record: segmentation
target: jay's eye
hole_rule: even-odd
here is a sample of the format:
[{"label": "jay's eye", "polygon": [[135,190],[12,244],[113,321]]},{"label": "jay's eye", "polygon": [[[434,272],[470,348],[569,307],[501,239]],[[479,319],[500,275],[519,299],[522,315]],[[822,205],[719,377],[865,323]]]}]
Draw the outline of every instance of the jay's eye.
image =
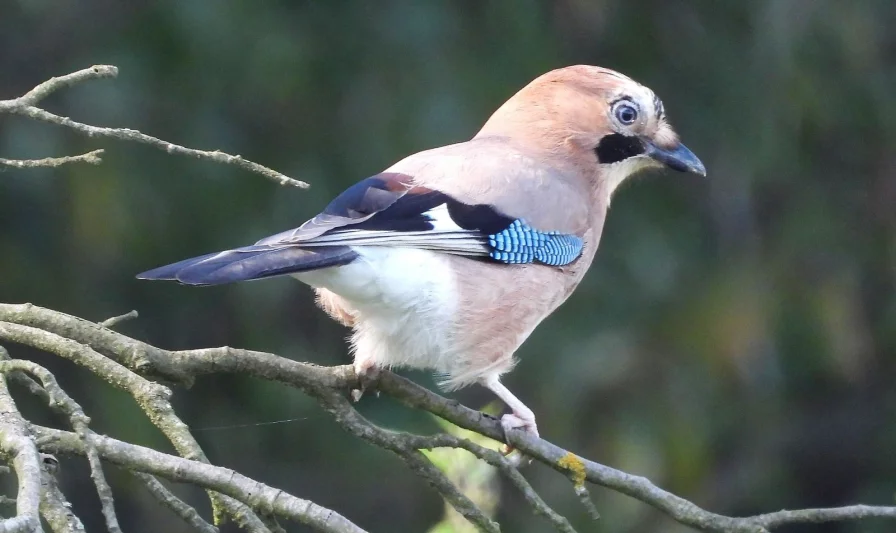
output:
[{"label": "jay's eye", "polygon": [[622,125],[631,125],[638,119],[638,111],[636,107],[630,103],[626,102],[621,102],[615,107],[614,112],[616,118]]}]

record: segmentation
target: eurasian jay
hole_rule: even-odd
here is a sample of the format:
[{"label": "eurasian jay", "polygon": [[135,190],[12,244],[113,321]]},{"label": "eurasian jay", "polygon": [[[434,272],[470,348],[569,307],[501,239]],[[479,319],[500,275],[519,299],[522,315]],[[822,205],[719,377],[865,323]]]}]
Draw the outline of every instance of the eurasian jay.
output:
[{"label": "eurasian jay", "polygon": [[211,285],[289,275],[313,287],[320,307],[338,321],[354,329],[351,341],[356,372],[363,377],[378,368],[410,367],[432,369],[442,377],[441,384],[447,391],[478,383],[493,391],[513,412],[501,418],[506,432],[517,427],[538,435],[533,412],[501,383],[500,378],[514,367],[514,353],[538,324],[570,296],[593,261],[613,191],[628,177],[642,169],[661,166],[705,176],[704,164],[680,141],[666,119],[662,102],[650,89],[615,71],[581,64],[555,70],[538,77],[503,104],[471,140],[417,153],[346,189],[319,214],[297,228],[265,238],[250,246],[196,257],[141,273],[141,279],[175,280],[187,285]]}]

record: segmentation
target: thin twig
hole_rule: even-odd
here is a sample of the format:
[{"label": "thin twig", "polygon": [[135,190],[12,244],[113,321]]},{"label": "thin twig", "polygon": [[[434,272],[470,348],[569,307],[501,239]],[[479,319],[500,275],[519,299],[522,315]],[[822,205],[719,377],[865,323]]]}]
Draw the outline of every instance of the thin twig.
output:
[{"label": "thin twig", "polygon": [[[94,442],[103,459],[126,469],[150,474],[176,482],[190,483],[249,503],[253,508],[304,523],[320,531],[332,533],[364,533],[366,532],[336,512],[246,477],[230,469],[167,454],[148,448],[127,443],[102,435],[96,435]],[[46,453],[85,455],[84,443],[73,433],[34,425],[30,425],[31,429],[37,437],[37,443]]]},{"label": "thin twig", "polygon": [[42,475],[42,497],[40,507],[41,514],[55,533],[83,533],[85,529],[82,522],[73,512],[69,503],[59,488],[55,475],[48,466],[45,459]]},{"label": "thin twig", "polygon": [[[21,97],[8,100],[0,100],[0,113],[16,114],[40,121],[69,128],[88,137],[108,138],[141,143],[163,150],[168,153],[189,156],[197,159],[235,166],[267,178],[281,185],[288,185],[307,189],[310,184],[289,177],[281,173],[237,155],[231,155],[217,150],[211,151],[192,149],[153,137],[132,129],[93,126],[51,113],[37,106],[40,101],[60,89],[90,80],[117,77],[118,68],[110,65],[97,65],[92,67],[45,81]],[[33,166],[59,166],[45,164]],[[27,168],[26,164],[17,168]],[[58,160],[66,158],[49,158]]]},{"label": "thin twig", "polygon": [[98,149],[87,153],[75,156],[53,157],[48,158],[27,160],[11,159],[4,159],[0,158],[0,167],[4,167],[21,169],[32,168],[53,168],[72,163],[84,163],[98,165],[102,163],[102,159],[103,149]]},{"label": "thin twig", "polygon": [[437,468],[421,453],[417,450],[404,449],[400,446],[393,445],[392,450],[407,464],[410,469],[438,491],[449,504],[480,531],[488,533],[500,533],[500,525],[484,514],[482,510],[464,494]]},{"label": "thin twig", "polygon": [[488,533],[498,533],[500,529],[499,525],[488,517],[481,509],[465,495],[437,468],[417,449],[399,437],[401,434],[386,431],[373,425],[357,412],[344,395],[335,390],[316,387],[310,389],[309,393],[316,397],[323,407],[330,412],[341,426],[353,435],[394,453],[406,463],[410,469],[438,491],[449,504],[480,531]]},{"label": "thin twig", "polygon": [[[896,507],[854,506],[830,509],[787,511],[749,517],[729,517],[707,511],[689,501],[661,489],[645,478],[631,475],[580,457],[549,442],[520,431],[510,431],[506,437],[498,419],[448,399],[389,372],[383,372],[378,379],[378,389],[412,408],[425,410],[464,428],[493,439],[506,441],[529,456],[547,465],[570,479],[580,497],[584,497],[584,483],[592,483],[628,495],[662,511],[678,522],[700,530],[715,532],[763,532],[783,524],[871,518],[896,518]],[[41,328],[35,332],[33,328],[18,332],[27,337],[46,335],[48,331],[85,343],[136,370],[158,373],[174,381],[189,383],[195,376],[212,373],[235,373],[286,383],[314,396],[348,429],[345,421],[357,414],[349,403],[347,410],[341,402],[342,393],[358,383],[351,366],[325,367],[293,361],[270,354],[226,347],[179,352],[163,350],[69,315],[29,305],[0,304],[0,319]],[[387,449],[380,429],[361,418],[350,424],[358,436]],[[403,444],[389,444],[394,447],[431,444],[432,440],[414,440],[417,436],[407,436]],[[0,340],[16,340],[8,326],[0,325]],[[459,447],[473,451],[465,443],[453,442]],[[27,342],[34,346],[38,344],[33,339]]]},{"label": "thin twig", "polygon": [[[46,331],[10,323],[0,322],[0,338],[34,347],[66,358],[90,370],[114,386],[129,393],[152,421],[173,444],[178,453],[188,458],[209,462],[198,443],[189,432],[189,428],[177,417],[169,400],[171,393],[170,389],[148,380],[101,355],[88,346]],[[224,509],[243,527],[255,532],[270,533],[261,520],[242,503],[231,499],[210,493],[216,523],[225,520],[219,509]]]},{"label": "thin twig", "polygon": [[0,320],[40,329],[91,347],[115,362],[143,375],[156,376],[168,382],[179,384],[189,387],[193,385],[195,373],[189,368],[185,369],[179,367],[180,362],[168,355],[166,351],[134,339],[90,321],[27,303],[23,304],[0,304]]},{"label": "thin twig", "polygon": [[260,513],[260,517],[267,527],[274,533],[287,533],[285,529],[280,525],[274,515],[264,513]]},{"label": "thin twig", "polygon": [[152,475],[147,474],[140,472],[132,472],[136,479],[140,481],[151,495],[162,505],[172,511],[185,522],[201,533],[218,533],[218,529],[204,520],[194,508],[177,497]]},{"label": "thin twig", "polygon": [[37,86],[17,100],[22,105],[36,105],[49,95],[61,89],[73,86],[88,80],[115,78],[118,74],[118,68],[110,65],[95,65],[95,66],[58,77],[54,77],[37,85]]},{"label": "thin twig", "polygon": [[148,145],[171,154],[182,155],[223,164],[232,165],[263,176],[281,185],[287,185],[303,188],[308,188],[309,184],[289,177],[262,165],[243,158],[239,155],[231,155],[218,150],[208,151],[189,148],[156,138],[133,129],[123,128],[98,127],[75,121],[67,117],[63,117],[33,106],[24,106],[11,110],[16,114],[28,117],[32,119],[66,127],[92,138],[100,137],[135,142]]},{"label": "thin twig", "polygon": [[99,323],[100,326],[111,329],[115,326],[122,322],[138,318],[140,316],[136,310],[132,310],[127,313],[107,319]]},{"label": "thin twig", "polygon": [[449,448],[463,449],[489,464],[499,469],[520,492],[530,505],[535,513],[543,516],[550,521],[560,533],[576,533],[574,529],[567,519],[552,509],[537,493],[510,459],[498,452],[484,447],[469,440],[447,434],[441,434],[430,436],[422,436],[406,434],[401,434],[403,439],[410,445],[418,449]]},{"label": "thin twig", "polygon": [[41,477],[42,471],[38,449],[28,430],[28,425],[19,412],[8,390],[4,377],[0,375],[0,451],[12,464],[18,480],[18,490],[16,500],[16,517],[0,521],[0,531],[33,532],[41,530],[39,513],[41,498]]},{"label": "thin twig", "polygon": [[896,519],[896,508],[864,505],[852,505],[838,508],[811,509],[795,510],[784,510],[760,515],[746,519],[767,529],[771,529],[790,524],[820,523],[838,521],[855,520],[869,518],[887,518]]},{"label": "thin twig", "polygon": [[[24,387],[32,394],[45,401],[49,404],[50,402],[50,397],[44,388],[28,375],[22,372],[16,371],[8,373],[8,378]],[[0,361],[10,360],[11,358],[7,350],[2,346],[0,346]]]},{"label": "thin twig", "polygon": [[8,374],[12,372],[25,372],[38,379],[49,395],[50,406],[58,410],[68,417],[76,434],[83,440],[91,473],[91,477],[96,487],[106,522],[107,528],[111,533],[121,533],[121,529],[115,512],[114,501],[111,488],[105,478],[99,454],[92,444],[92,438],[94,434],[88,427],[89,420],[78,403],[73,400],[58,384],[55,378],[48,370],[33,362],[13,359],[0,362],[0,374]]},{"label": "thin twig", "polygon": [[573,487],[574,491],[588,514],[592,520],[600,520],[600,514],[592,499],[590,492],[586,485],[577,485]]},{"label": "thin twig", "polygon": [[42,529],[35,529],[34,521],[31,517],[21,516],[17,516],[0,521],[0,533],[40,533]]}]

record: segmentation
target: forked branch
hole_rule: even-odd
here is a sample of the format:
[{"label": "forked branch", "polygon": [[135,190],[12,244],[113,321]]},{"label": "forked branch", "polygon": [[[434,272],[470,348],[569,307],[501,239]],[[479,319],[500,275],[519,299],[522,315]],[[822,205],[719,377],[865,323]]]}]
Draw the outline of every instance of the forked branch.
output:
[{"label": "forked branch", "polygon": [[[52,94],[64,88],[92,80],[117,77],[119,68],[109,65],[98,65],[66,75],[52,78],[38,85],[24,95],[17,98],[0,101],[0,114],[13,114],[64,127],[89,137],[105,138],[136,142],[154,147],[171,154],[183,155],[223,164],[232,165],[265,177],[279,184],[307,188],[308,184],[290,177],[237,155],[231,155],[217,150],[209,151],[189,148],[148,135],[136,130],[124,128],[101,127],[75,121],[70,118],[57,115],[38,107],[39,103]],[[95,164],[101,163],[102,149],[81,155],[33,160],[0,159],[0,167],[17,168],[56,167],[65,164],[81,162]]]},{"label": "forked branch", "polygon": [[[151,411],[157,407],[163,418],[175,415],[165,403],[147,407],[141,387],[160,387],[134,373],[143,371],[170,382],[191,383],[198,375],[232,373],[283,383],[314,397],[349,433],[399,456],[481,531],[497,531],[499,527],[417,452],[422,449],[460,448],[499,468],[537,514],[546,518],[555,530],[568,533],[575,530],[566,519],[551,509],[537,494],[514,463],[495,451],[449,434],[423,435],[391,431],[380,427],[360,415],[348,399],[348,391],[358,384],[351,366],[323,367],[287,359],[273,354],[226,347],[186,351],[170,351],[155,347],[96,324],[65,314],[27,304],[0,304],[0,341],[23,344],[54,353],[86,367],[122,389],[131,391],[153,420],[161,417]],[[748,517],[731,517],[713,513],[660,488],[643,477],[631,475],[584,458],[529,433],[514,431],[505,436],[497,419],[443,397],[390,372],[383,372],[377,383],[378,389],[409,407],[430,412],[462,427],[496,440],[504,440],[538,462],[542,462],[570,480],[573,489],[580,494],[588,483],[629,495],[669,515],[672,519],[701,531],[722,532],[765,532],[787,524],[877,518],[896,519],[896,507],[858,505],[839,508],[783,511]],[[351,523],[331,510],[322,510],[311,503],[291,504],[295,498],[230,472],[225,476],[229,484],[224,484],[218,467],[183,459],[95,435],[92,439],[101,458],[131,470],[148,473],[175,481],[187,481],[235,498],[260,512],[302,521],[311,520],[296,508],[315,509],[311,516],[326,515],[331,522],[334,516]],[[36,427],[41,452],[87,454],[85,441],[72,434]],[[29,364],[0,365],[0,371],[29,370]],[[245,484],[256,484],[252,491],[244,490]]]},{"label": "forked branch", "polygon": [[[498,532],[501,528],[420,451],[442,447],[464,450],[500,471],[534,511],[560,533],[575,533],[572,524],[548,505],[511,460],[492,449],[446,432],[428,436],[387,430],[364,418],[347,398],[347,392],[359,384],[351,366],[322,367],[266,353],[225,347],[172,352],[129,337],[110,329],[123,320],[136,317],[136,311],[98,323],[27,304],[0,304],[0,342],[33,347],[56,355],[86,369],[131,396],[147,416],[171,442],[178,455],[168,454],[94,433],[89,427],[89,418],[46,369],[29,361],[11,358],[0,345],[0,458],[10,464],[19,481],[15,517],[0,521],[0,532],[40,532],[42,516],[55,532],[84,531],[52,477],[55,468],[46,453],[82,455],[87,458],[109,531],[119,531],[111,489],[103,476],[102,462],[112,463],[133,473],[154,497],[198,532],[215,533],[217,525],[230,518],[250,533],[279,533],[275,518],[293,520],[327,533],[365,533],[361,528],[339,513],[226,469],[211,465],[187,426],[178,417],[170,402],[170,385],[188,388],[199,375],[228,373],[254,377],[291,386],[314,398],[349,434],[395,454],[481,532]],[[499,420],[439,395],[390,372],[382,372],[376,386],[410,408],[429,412],[465,429],[510,445],[566,477],[592,519],[598,516],[588,492],[589,483],[628,495],[661,511],[679,523],[707,532],[764,533],[788,524],[883,518],[896,521],[896,507],[857,505],[839,508],[781,511],[748,517],[731,517],[713,513],[644,479],[580,457],[550,442],[519,430],[504,434]],[[308,185],[238,156],[187,148],[133,130],[88,125],[46,111],[38,105],[56,91],[90,80],[116,77],[118,68],[100,65],[43,82],[21,97],[0,101],[0,114],[14,114],[65,127],[90,137],[110,138],[141,143],[172,153],[238,166],[282,184],[304,187]],[[32,425],[22,417],[8,391],[7,380],[22,386],[65,417],[73,431],[69,432]],[[173,495],[157,478],[200,486],[208,491],[211,503],[211,524],[198,511]],[[36,160],[0,159],[0,168],[54,167],[74,163],[101,164],[101,149],[80,155]]]}]

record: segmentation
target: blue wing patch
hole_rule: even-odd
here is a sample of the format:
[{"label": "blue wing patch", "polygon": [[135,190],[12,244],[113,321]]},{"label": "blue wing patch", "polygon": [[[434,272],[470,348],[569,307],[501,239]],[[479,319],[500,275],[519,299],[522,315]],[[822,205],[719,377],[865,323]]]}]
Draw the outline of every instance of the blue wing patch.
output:
[{"label": "blue wing patch", "polygon": [[505,229],[499,232],[488,236],[488,242],[493,251],[489,254],[492,259],[509,264],[520,264],[536,262],[552,266],[562,266],[570,264],[582,254],[583,240],[577,236],[568,234],[561,234],[555,231],[549,232],[542,232],[532,228],[520,219],[516,219]]}]

